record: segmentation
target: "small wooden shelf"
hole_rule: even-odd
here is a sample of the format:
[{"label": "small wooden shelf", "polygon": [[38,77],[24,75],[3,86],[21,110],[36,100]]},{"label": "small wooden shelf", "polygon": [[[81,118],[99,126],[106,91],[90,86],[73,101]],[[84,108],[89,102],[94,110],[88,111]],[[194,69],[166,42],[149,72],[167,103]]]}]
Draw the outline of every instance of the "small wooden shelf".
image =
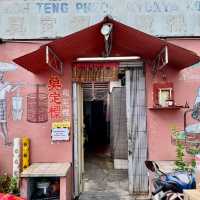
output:
[{"label": "small wooden shelf", "polygon": [[178,110],[182,108],[184,108],[184,106],[178,105],[174,106],[162,107],[157,106],[148,108],[151,110]]}]

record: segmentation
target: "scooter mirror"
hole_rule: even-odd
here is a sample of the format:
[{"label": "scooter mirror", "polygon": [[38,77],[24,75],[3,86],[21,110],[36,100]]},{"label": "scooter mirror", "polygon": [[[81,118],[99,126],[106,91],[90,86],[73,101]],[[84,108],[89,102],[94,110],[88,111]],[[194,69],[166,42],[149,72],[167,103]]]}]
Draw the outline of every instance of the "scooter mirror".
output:
[{"label": "scooter mirror", "polygon": [[149,160],[145,161],[145,164],[148,169],[153,172],[154,172],[159,169],[159,167],[155,162],[151,161],[147,161]]}]

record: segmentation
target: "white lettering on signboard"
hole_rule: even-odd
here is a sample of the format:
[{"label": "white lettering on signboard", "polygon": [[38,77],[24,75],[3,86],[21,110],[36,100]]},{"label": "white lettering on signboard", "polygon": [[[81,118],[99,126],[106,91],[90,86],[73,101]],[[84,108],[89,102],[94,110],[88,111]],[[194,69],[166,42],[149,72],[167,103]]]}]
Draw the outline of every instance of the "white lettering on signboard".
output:
[{"label": "white lettering on signboard", "polygon": [[70,122],[68,121],[63,121],[61,122],[53,122],[52,124],[51,137],[52,141],[68,141],[69,139]]},{"label": "white lettering on signboard", "polygon": [[53,38],[64,36],[94,24],[103,19],[104,16],[111,15],[114,19],[145,32],[158,36],[200,36],[200,0],[150,0],[123,0],[73,0],[1,0],[0,3],[0,38],[7,39],[16,39]]}]

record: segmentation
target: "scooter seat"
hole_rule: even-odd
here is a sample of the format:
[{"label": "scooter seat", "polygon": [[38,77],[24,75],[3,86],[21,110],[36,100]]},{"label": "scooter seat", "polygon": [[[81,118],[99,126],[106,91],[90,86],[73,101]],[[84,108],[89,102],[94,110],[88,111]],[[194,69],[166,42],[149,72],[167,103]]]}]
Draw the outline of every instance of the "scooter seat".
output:
[{"label": "scooter seat", "polygon": [[186,173],[177,173],[179,174],[175,174],[174,177],[181,181],[182,183],[186,184],[190,184],[191,182],[191,177]]},{"label": "scooter seat", "polygon": [[187,189],[194,189],[195,187],[195,180],[193,175],[188,173],[189,172],[173,172],[175,173],[171,173],[167,174],[166,179],[167,182],[171,182],[176,184],[178,188],[182,190]]}]

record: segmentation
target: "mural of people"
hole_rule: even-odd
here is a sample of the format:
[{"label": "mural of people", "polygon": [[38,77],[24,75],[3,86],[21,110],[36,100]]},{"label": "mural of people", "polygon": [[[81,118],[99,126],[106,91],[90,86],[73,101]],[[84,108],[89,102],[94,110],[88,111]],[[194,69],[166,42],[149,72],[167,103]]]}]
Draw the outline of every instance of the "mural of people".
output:
[{"label": "mural of people", "polygon": [[0,62],[0,126],[1,128],[0,133],[3,138],[5,146],[11,144],[9,140],[8,134],[7,119],[7,105],[6,94],[15,90],[19,86],[15,85],[14,85],[4,80],[4,76],[5,72],[16,70],[17,66],[13,64],[6,63]]},{"label": "mural of people", "polygon": [[17,89],[17,93],[15,97],[14,95],[12,98],[12,112],[13,120],[15,121],[20,120],[22,119],[23,109],[23,98],[24,97],[20,96],[19,86]]},{"label": "mural of people", "polygon": [[[195,100],[194,105],[191,111],[192,111],[191,115],[193,119],[200,121],[200,88],[198,88],[197,93],[196,99]],[[200,133],[200,123],[192,123],[194,124],[190,124],[186,126],[185,131],[188,133],[196,133],[196,134]]]},{"label": "mural of people", "polygon": [[192,114],[192,118],[197,120],[200,121],[200,88],[198,88],[197,94],[193,108]]},{"label": "mural of people", "polygon": [[200,103],[200,88],[198,88],[197,93],[196,99],[195,100],[195,104]]}]

